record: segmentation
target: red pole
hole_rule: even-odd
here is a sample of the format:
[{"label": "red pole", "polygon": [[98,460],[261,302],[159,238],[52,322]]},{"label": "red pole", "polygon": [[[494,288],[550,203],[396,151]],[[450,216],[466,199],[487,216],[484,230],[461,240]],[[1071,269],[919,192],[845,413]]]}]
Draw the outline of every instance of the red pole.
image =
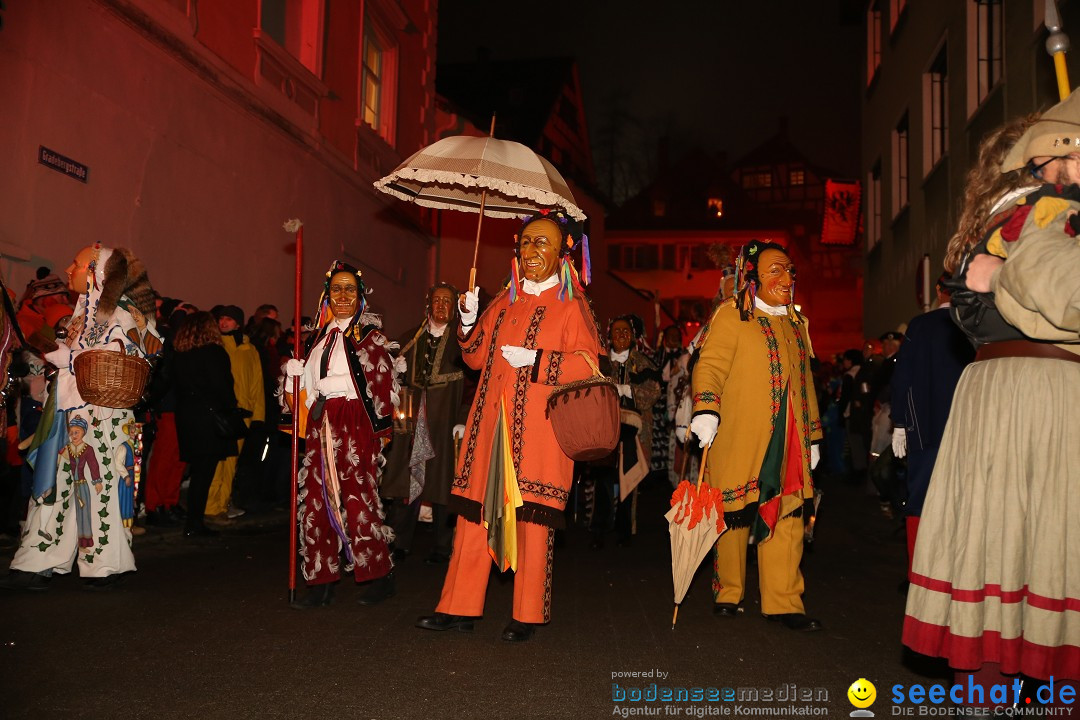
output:
[{"label": "red pole", "polygon": [[[293,377],[292,382],[293,410],[292,415],[290,522],[289,599],[290,605],[295,599],[297,545],[299,529],[296,525],[297,511],[299,454],[300,412],[300,377]],[[294,324],[293,358],[301,359],[302,269],[303,229],[301,224],[296,230],[294,298]]]}]

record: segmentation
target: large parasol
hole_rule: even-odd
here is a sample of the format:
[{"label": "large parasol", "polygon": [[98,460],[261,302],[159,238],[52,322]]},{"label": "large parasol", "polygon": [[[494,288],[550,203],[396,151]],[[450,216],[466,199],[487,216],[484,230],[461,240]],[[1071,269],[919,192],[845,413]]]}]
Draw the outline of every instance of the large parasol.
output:
[{"label": "large parasol", "polygon": [[676,624],[679,606],[687,594],[691,582],[701,561],[713,546],[726,527],[724,520],[722,491],[702,483],[711,444],[705,450],[700,465],[696,486],[683,479],[671,497],[671,509],[665,516],[669,523],[675,608],[672,620],[672,629]]},{"label": "large parasol", "polygon": [[425,207],[479,213],[473,263],[468,288],[474,288],[482,217],[517,218],[547,208],[560,208],[576,220],[585,220],[585,214],[578,206],[565,180],[552,164],[522,144],[492,137],[452,136],[438,141],[414,154],[391,173],[373,184],[378,190]]}]

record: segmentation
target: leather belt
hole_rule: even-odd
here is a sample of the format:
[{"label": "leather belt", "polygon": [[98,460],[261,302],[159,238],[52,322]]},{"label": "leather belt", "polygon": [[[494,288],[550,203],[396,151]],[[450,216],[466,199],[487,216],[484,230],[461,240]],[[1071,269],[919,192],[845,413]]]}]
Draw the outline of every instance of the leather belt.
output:
[{"label": "leather belt", "polygon": [[1067,351],[1054,344],[1020,339],[987,343],[979,347],[976,354],[976,361],[980,361],[1010,357],[1027,357],[1057,359],[1080,363],[1080,355]]}]

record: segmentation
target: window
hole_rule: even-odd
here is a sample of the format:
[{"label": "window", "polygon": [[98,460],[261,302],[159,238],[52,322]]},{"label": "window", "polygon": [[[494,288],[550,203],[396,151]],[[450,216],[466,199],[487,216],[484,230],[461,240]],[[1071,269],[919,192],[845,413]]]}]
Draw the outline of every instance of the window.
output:
[{"label": "window", "polygon": [[772,187],[772,174],[771,170],[766,169],[746,170],[742,176],[742,186],[746,189],[751,189],[768,188]]},{"label": "window", "polygon": [[907,6],[907,0],[890,0],[890,32],[895,31],[900,18]]},{"label": "window", "polygon": [[723,216],[723,200],[719,198],[708,198],[708,207],[715,215],[715,217],[719,218]]},{"label": "window", "polygon": [[321,42],[323,32],[324,0],[261,0],[259,21],[261,29],[316,76],[321,76],[322,67]]},{"label": "window", "polygon": [[389,144],[394,145],[396,89],[397,48],[388,35],[367,15],[364,22],[360,68],[360,102],[359,115],[361,122],[371,128]]},{"label": "window", "polygon": [[661,253],[662,257],[661,262],[661,268],[665,270],[675,270],[679,269],[676,260],[676,245],[669,244],[661,246]]},{"label": "window", "polygon": [[969,89],[968,98],[969,112],[974,112],[1000,80],[1003,72],[1003,35],[1002,0],[970,0],[968,7],[968,47]]},{"label": "window", "polygon": [[923,78],[924,148],[923,158],[924,174],[928,174],[948,150],[948,90],[947,45],[943,43]]},{"label": "window", "polygon": [[880,243],[882,222],[881,217],[881,163],[880,158],[875,164],[868,175],[867,183],[866,214],[865,218],[866,226],[865,230],[867,241],[867,252]]},{"label": "window", "polygon": [[792,186],[800,186],[805,184],[805,171],[802,169],[792,169],[789,173],[789,184]]},{"label": "window", "polygon": [[866,79],[867,87],[871,84],[881,63],[881,21],[880,0],[871,0],[869,4],[866,17],[867,39],[867,75]]},{"label": "window", "polygon": [[897,216],[908,205],[909,175],[909,149],[908,145],[909,133],[908,115],[906,111],[892,134],[892,203],[893,217]]}]

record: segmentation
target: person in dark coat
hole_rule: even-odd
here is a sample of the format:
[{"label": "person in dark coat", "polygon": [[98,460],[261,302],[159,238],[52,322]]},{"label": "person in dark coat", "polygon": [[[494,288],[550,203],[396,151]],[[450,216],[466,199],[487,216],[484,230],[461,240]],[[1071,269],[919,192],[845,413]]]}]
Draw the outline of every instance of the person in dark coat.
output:
[{"label": "person in dark coat", "polygon": [[900,348],[892,377],[891,398],[891,418],[895,427],[893,435],[893,453],[898,458],[907,457],[907,503],[905,508],[909,572],[915,544],[919,520],[940,444],[949,415],[954,392],[965,367],[974,359],[974,349],[962,331],[950,317],[950,295],[943,283],[949,276],[944,274],[937,282],[939,308],[911,319],[905,339]]},{"label": "person in dark coat", "polygon": [[[413,328],[398,340],[401,347],[398,359],[405,362],[406,407],[412,412],[411,424],[398,423],[388,453],[386,470],[380,488],[381,497],[394,500],[388,515],[388,524],[395,529],[394,556],[398,562],[410,553],[420,506],[423,502],[431,503],[435,545],[426,560],[427,564],[444,564],[449,561],[453,542],[454,518],[447,509],[456,464],[455,443],[463,432],[472,396],[464,394],[465,376],[460,347],[453,332],[457,319],[458,292],[449,284],[439,283],[430,288],[427,299],[427,317],[422,325]],[[424,409],[423,423],[419,425],[420,407]]]},{"label": "person in dark coat", "polygon": [[237,407],[229,358],[216,322],[209,312],[195,312],[184,320],[174,338],[173,372],[177,399],[176,426],[181,459],[189,464],[189,483],[185,531],[186,536],[212,536],[218,534],[204,525],[204,512],[215,469],[219,461],[238,454],[237,440],[220,437],[216,432],[213,411],[226,412]]}]

